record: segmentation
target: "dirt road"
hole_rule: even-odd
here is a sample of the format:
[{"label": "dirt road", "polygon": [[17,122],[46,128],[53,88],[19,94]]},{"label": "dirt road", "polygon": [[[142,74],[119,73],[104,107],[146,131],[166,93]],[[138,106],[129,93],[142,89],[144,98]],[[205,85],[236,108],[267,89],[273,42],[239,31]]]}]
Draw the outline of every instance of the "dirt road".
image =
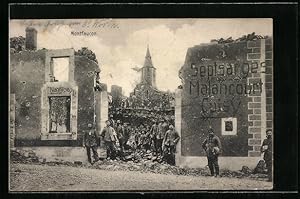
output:
[{"label": "dirt road", "polygon": [[10,171],[10,191],[68,191],[107,190],[111,191],[128,190],[135,190],[137,191],[144,190],[218,190],[222,189],[229,190],[237,190],[272,189],[272,183],[270,182],[247,179],[229,178],[226,177],[218,178],[203,176],[191,176],[169,175],[149,173],[143,173],[136,171],[113,171],[85,168],[80,168],[65,166],[32,165],[31,165],[29,164],[12,164]]}]

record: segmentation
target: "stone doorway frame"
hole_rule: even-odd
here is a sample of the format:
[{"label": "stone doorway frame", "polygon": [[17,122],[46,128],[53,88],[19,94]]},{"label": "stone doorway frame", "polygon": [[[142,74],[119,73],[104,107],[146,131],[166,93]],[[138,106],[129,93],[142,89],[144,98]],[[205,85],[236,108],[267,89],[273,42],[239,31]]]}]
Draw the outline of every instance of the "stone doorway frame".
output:
[{"label": "stone doorway frame", "polygon": [[[42,95],[41,100],[41,140],[77,140],[77,123],[78,115],[77,117],[78,109],[78,87],[74,81],[75,61],[74,49],[69,49],[49,50],[46,52],[45,65],[45,83],[41,90]],[[49,127],[50,129],[49,120],[49,110],[50,106],[49,101],[49,97],[58,97],[60,96],[67,96],[71,98],[70,119],[70,133],[49,133]],[[53,58],[69,58],[69,82],[54,82],[51,80],[52,70],[52,62],[51,64]]]},{"label": "stone doorway frame", "polygon": [[[43,86],[42,91],[42,123],[41,136],[41,140],[76,140],[77,138],[77,122],[78,100],[78,88],[76,85],[68,83],[69,82],[50,82],[52,83],[47,83]],[[49,102],[49,97],[59,97],[62,96],[71,97],[70,120],[70,133],[51,133],[49,132],[50,128],[49,119],[50,115],[49,114],[50,103]]]}]

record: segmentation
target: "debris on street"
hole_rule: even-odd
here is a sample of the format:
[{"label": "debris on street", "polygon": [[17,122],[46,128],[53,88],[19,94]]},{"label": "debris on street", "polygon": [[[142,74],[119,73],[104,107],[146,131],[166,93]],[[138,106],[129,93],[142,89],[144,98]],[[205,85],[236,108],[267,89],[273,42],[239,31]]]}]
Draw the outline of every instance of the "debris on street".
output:
[{"label": "debris on street", "polygon": [[[119,160],[108,160],[106,159],[98,161],[93,164],[77,161],[72,162],[59,160],[55,161],[48,161],[44,158],[38,158],[34,152],[29,150],[11,150],[11,162],[14,163],[37,164],[43,165],[44,164],[50,166],[56,166],[61,165],[73,167],[93,168],[95,169],[117,171],[138,171],[143,173],[148,172],[160,174],[182,175],[187,176],[210,176],[209,168],[184,168],[167,164],[161,160],[161,157],[157,157],[153,155],[150,151],[142,151],[135,153],[130,154],[125,156],[125,161]],[[262,180],[267,179],[267,175],[264,173],[253,173],[255,172],[244,165],[240,171],[233,171],[225,169],[221,170],[220,175],[221,177],[238,178],[249,178],[258,180]]]}]

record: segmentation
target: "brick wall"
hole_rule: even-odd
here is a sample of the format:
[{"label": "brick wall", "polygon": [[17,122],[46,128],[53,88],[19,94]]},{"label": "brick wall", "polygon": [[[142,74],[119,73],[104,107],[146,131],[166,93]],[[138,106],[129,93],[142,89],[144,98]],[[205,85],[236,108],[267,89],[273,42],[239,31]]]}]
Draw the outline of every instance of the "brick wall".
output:
[{"label": "brick wall", "polygon": [[265,81],[266,99],[266,128],[269,129],[273,130],[273,50],[272,39],[270,38],[268,39],[266,39],[265,44],[265,67],[266,65],[265,72]]},{"label": "brick wall", "polygon": [[272,51],[272,37],[267,39],[260,40],[254,41],[250,41],[246,44],[248,49],[247,60],[250,62],[256,62],[260,63],[259,68],[260,73],[250,73],[246,81],[250,82],[254,82],[263,81],[263,89],[261,93],[258,92],[248,95],[248,123],[249,121],[248,133],[250,134],[250,138],[248,140],[249,151],[248,152],[248,156],[253,157],[257,157],[261,155],[260,150],[261,143],[265,136],[265,130],[273,127],[273,123],[272,92],[272,70],[273,66]]}]

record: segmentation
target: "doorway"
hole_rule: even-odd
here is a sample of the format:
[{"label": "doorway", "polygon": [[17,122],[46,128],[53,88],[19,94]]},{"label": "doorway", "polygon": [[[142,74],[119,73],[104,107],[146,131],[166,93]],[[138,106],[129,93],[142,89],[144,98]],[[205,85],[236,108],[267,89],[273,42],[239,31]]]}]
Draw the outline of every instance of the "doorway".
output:
[{"label": "doorway", "polygon": [[50,97],[49,98],[49,126],[49,133],[70,133],[70,115],[71,101],[71,97],[69,96],[52,96]]}]

